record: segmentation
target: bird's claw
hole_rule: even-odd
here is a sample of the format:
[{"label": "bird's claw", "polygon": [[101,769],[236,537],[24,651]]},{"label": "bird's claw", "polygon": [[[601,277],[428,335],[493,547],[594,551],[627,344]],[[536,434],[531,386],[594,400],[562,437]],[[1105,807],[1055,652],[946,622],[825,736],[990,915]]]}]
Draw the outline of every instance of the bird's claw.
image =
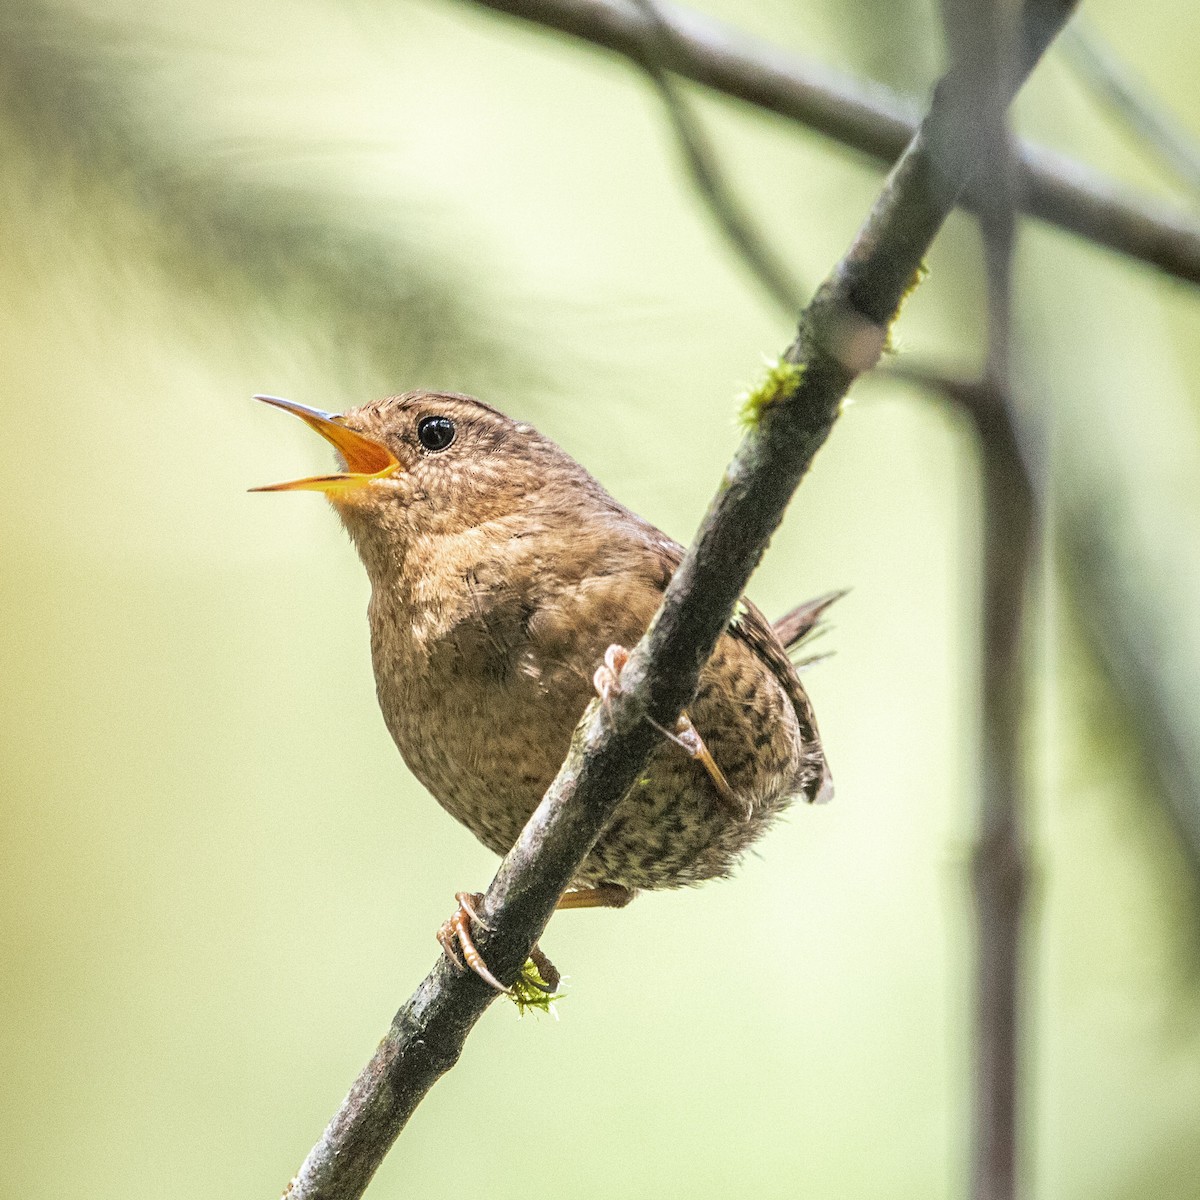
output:
[{"label": "bird's claw", "polygon": [[[720,802],[738,818],[748,820],[753,814],[753,809],[739,799],[686,712],[680,715],[674,732],[662,728],[651,721],[664,735],[677,744],[705,769],[714,787]],[[613,696],[621,691],[620,675],[630,656],[627,648],[614,643],[606,650],[602,664],[594,672],[593,683],[604,707],[608,710]]]},{"label": "bird's claw", "polygon": [[752,808],[739,799],[699,733],[685,711],[680,716],[676,725],[675,740],[692,758],[703,766],[711,781],[721,803],[740,819],[749,820],[753,813]]},{"label": "bird's claw", "polygon": [[471,931],[471,923],[476,922],[483,928],[489,928],[477,914],[476,907],[482,903],[483,897],[481,893],[460,892],[455,894],[458,906],[454,914],[441,926],[436,937],[448,959],[462,969],[469,969],[502,994],[511,995],[511,989],[501,984],[491,972],[483,958],[475,946]]},{"label": "bird's claw", "polygon": [[532,986],[552,997],[557,992],[561,979],[560,973],[548,957],[535,944],[530,953],[530,959],[541,978],[540,982],[526,974],[526,980]]},{"label": "bird's claw", "polygon": [[612,644],[606,650],[602,664],[596,670],[593,677],[593,684],[606,710],[608,711],[612,697],[621,691],[620,674],[629,659],[629,650],[618,644]]}]

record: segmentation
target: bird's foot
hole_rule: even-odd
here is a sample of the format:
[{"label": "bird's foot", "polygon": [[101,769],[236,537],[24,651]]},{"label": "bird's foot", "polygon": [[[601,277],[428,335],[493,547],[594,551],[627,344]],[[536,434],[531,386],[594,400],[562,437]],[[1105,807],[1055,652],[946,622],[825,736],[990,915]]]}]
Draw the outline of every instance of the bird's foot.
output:
[{"label": "bird's foot", "polygon": [[[562,977],[554,965],[537,944],[532,948],[528,959],[512,987],[506,987],[493,975],[474,943],[471,924],[489,928],[477,911],[484,901],[481,893],[458,892],[456,896],[457,908],[453,916],[442,925],[436,936],[446,956],[461,969],[470,969],[491,986],[514,1001],[523,1013],[528,1007],[544,1011],[555,998]],[[620,884],[605,883],[595,887],[571,889],[560,898],[556,908],[625,907],[637,892]]]},{"label": "bird's foot", "polygon": [[[747,820],[752,816],[752,808],[737,797],[723,772],[685,711],[678,718],[674,733],[661,727],[648,716],[647,720],[666,737],[677,744],[691,757],[702,765],[712,782],[720,803],[737,818]],[[607,710],[613,697],[621,690],[620,675],[629,658],[629,650],[618,644],[612,644],[606,650],[603,663],[594,672],[593,683],[602,702]]]},{"label": "bird's foot", "polygon": [[748,821],[753,814],[752,807],[737,796],[720,767],[716,762],[704,741],[692,723],[685,711],[678,719],[674,739],[689,755],[703,766],[713,784],[720,802],[736,817]]},{"label": "bird's foot", "polygon": [[475,907],[482,904],[483,897],[481,893],[458,892],[455,896],[458,906],[454,914],[439,929],[436,937],[448,959],[464,970],[468,968],[499,992],[510,996],[511,990],[499,982],[491,972],[475,945],[471,930],[472,921],[487,929],[487,925],[478,915]]},{"label": "bird's foot", "polygon": [[629,659],[629,650],[618,644],[611,644],[606,651],[602,663],[596,670],[593,677],[594,686],[606,710],[609,709],[612,697],[620,692],[620,674]]},{"label": "bird's foot", "polygon": [[[557,991],[561,978],[559,971],[536,944],[531,950],[529,959],[521,978],[525,983],[552,998]],[[528,970],[530,963],[536,969],[536,977]]]},{"label": "bird's foot", "polygon": [[[470,969],[487,983],[501,993],[517,1000],[519,1007],[536,1006],[527,994],[530,990],[543,993],[552,998],[560,981],[560,973],[536,944],[530,952],[529,960],[513,988],[506,987],[493,975],[474,943],[471,928],[473,922],[484,928],[489,928],[476,911],[483,901],[483,894],[460,892],[455,894],[458,907],[453,916],[442,925],[436,936],[446,956],[462,969]],[[533,973],[528,969],[532,963]]]}]

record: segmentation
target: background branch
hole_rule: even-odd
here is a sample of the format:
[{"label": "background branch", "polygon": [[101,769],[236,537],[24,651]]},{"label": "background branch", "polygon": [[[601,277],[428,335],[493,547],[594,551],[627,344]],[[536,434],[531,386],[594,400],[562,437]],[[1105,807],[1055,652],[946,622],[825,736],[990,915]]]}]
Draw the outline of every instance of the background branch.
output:
[{"label": "background branch", "polygon": [[963,96],[965,115],[981,148],[984,205],[978,210],[985,262],[988,333],[981,403],[971,408],[983,493],[983,563],[980,716],[981,771],[972,876],[976,916],[971,1193],[974,1200],[1014,1200],[1018,1190],[1023,919],[1028,868],[1023,828],[1026,769],[1022,734],[1025,701],[1030,691],[1023,643],[1025,605],[1035,542],[1035,505],[1012,419],[1012,278],[1016,223],[1014,180],[1002,90],[1013,52],[1006,7],[997,0],[943,0],[943,21],[951,57],[970,83]]},{"label": "background branch", "polygon": [[1009,1200],[1017,1194],[1020,1085],[1023,916],[1028,874],[1023,812],[1025,757],[1023,751],[1023,712],[1029,692],[1022,651],[1023,617],[1034,542],[1034,506],[1007,410],[997,385],[997,403],[985,409],[995,416],[991,425],[977,425],[978,454],[983,482],[984,557],[980,807],[972,868],[976,915],[976,953],[972,1165],[972,1196],[977,1200]]},{"label": "background branch", "polygon": [[[501,980],[513,978],[621,797],[636,779],[659,737],[651,723],[669,727],[685,703],[796,488],[835,423],[844,395],[857,374],[874,364],[891,321],[934,235],[954,206],[975,164],[975,150],[961,125],[958,93],[964,82],[952,71],[940,87],[929,113],[847,253],[806,309],[782,364],[754,399],[754,422],[733,459],[696,538],[666,590],[662,607],[622,673],[623,688],[608,711],[593,703],[576,732],[566,762],[496,875],[484,899],[480,950]],[[496,995],[481,980],[440,961],[398,1015],[384,1040],[288,1189],[293,1200],[343,1200],[361,1195],[388,1148],[431,1085],[457,1060],[468,1032]],[[1073,9],[1073,3],[1043,0],[1027,8],[1020,66],[1022,80]]]},{"label": "background branch", "polygon": [[[667,69],[706,87],[789,118],[888,165],[894,162],[914,134],[917,109],[880,84],[854,81],[734,29],[722,22],[661,1],[657,8],[672,34]],[[1144,197],[1132,197],[1100,172],[1044,148],[1022,144],[1017,152],[1017,185],[1024,212],[1192,283],[1200,282],[1200,226],[1191,218]],[[655,33],[645,15],[626,0],[468,0],[472,4],[557,30],[636,60]],[[968,191],[962,203],[975,208],[975,194]]]}]

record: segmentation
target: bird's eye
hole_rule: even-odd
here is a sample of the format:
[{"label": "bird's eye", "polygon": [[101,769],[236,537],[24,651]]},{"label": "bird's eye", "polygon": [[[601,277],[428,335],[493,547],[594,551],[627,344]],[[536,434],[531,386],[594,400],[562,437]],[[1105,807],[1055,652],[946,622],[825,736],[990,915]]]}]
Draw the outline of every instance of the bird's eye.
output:
[{"label": "bird's eye", "polygon": [[437,452],[445,449],[455,440],[456,428],[452,420],[443,416],[431,416],[421,419],[417,426],[417,435],[422,447],[431,452]]}]

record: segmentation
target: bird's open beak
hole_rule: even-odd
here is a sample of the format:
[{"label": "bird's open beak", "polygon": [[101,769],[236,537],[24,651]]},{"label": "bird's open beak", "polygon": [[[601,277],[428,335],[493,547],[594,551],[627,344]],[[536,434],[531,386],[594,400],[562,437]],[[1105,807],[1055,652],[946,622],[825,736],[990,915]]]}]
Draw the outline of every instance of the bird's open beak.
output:
[{"label": "bird's open beak", "polygon": [[389,476],[401,469],[399,461],[385,446],[344,426],[339,416],[271,395],[254,395],[255,399],[296,414],[334,446],[346,463],[346,472],[311,477],[249,489],[256,492],[296,490],[315,490],[334,496],[348,492]]}]

